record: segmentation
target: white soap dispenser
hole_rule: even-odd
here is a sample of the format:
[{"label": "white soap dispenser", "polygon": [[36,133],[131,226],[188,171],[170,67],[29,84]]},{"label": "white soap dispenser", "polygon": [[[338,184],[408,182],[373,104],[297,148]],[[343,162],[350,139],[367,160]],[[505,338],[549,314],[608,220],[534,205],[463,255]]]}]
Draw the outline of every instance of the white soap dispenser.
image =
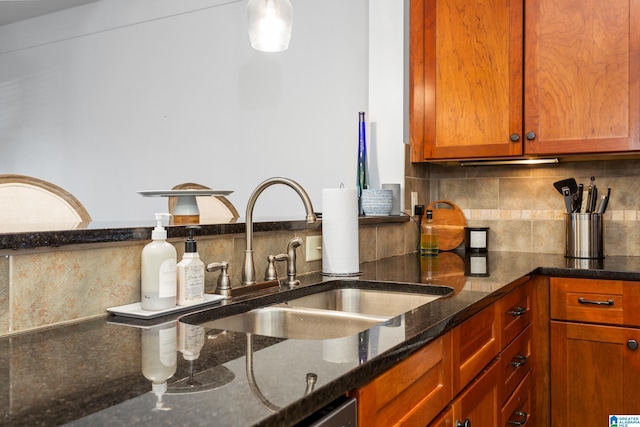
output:
[{"label": "white soap dispenser", "polygon": [[189,227],[189,237],[185,243],[185,251],[182,259],[177,265],[177,304],[183,306],[195,304],[204,302],[204,290],[205,286],[204,273],[204,264],[200,259],[197,249],[197,244],[193,237],[193,231],[195,227]]},{"label": "white soap dispenser", "polygon": [[157,399],[154,410],[170,410],[171,408],[166,406],[163,400],[163,396],[167,390],[167,380],[175,375],[177,368],[177,322],[173,322],[159,325],[141,330],[141,362],[142,372],[145,378],[152,382],[152,390]]},{"label": "white soap dispenser", "polygon": [[173,308],[176,306],[177,280],[176,274],[177,264],[177,253],[175,247],[166,241],[167,235],[166,229],[162,225],[163,218],[169,218],[169,214],[156,213],[155,217],[157,225],[152,232],[152,241],[143,248],[141,259],[141,308],[145,310],[154,311]]}]

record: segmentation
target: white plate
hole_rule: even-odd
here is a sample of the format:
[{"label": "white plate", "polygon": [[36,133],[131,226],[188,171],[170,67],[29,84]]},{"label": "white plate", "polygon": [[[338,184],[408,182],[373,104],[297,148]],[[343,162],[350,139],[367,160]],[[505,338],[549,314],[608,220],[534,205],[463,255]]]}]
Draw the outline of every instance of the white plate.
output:
[{"label": "white plate", "polygon": [[152,190],[138,191],[138,193],[144,196],[197,196],[218,195],[225,196],[233,193],[233,191],[225,190],[217,190],[209,189],[211,190],[201,189],[202,190],[194,189],[186,189],[184,190]]},{"label": "white plate", "polygon": [[167,309],[155,311],[150,311],[142,310],[140,302],[130,304],[111,308],[107,308],[107,311],[113,314],[121,316],[142,319],[150,319],[169,314],[177,313],[214,304],[225,298],[224,296],[215,294],[205,294],[205,302],[185,306],[180,306],[176,305],[175,307]]}]

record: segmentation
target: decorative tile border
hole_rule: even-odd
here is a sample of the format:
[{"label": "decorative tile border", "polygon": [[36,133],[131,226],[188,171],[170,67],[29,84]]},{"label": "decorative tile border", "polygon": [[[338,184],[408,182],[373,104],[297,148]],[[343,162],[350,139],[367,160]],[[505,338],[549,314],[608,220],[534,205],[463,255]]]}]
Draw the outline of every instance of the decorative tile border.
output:
[{"label": "decorative tile border", "polygon": [[[468,220],[564,220],[565,210],[511,210],[489,209],[462,209],[465,215]],[[604,220],[617,221],[640,221],[640,211],[634,210],[614,210],[604,213]]]}]

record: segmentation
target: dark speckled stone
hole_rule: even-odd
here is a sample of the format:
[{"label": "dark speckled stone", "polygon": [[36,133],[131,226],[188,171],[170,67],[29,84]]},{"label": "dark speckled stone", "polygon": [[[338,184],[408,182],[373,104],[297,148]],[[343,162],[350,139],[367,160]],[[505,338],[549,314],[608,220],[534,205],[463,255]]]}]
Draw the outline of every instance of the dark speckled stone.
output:
[{"label": "dark speckled stone", "polygon": [[[102,223],[81,224],[82,226],[75,229],[52,231],[22,232],[16,233],[4,233],[0,230],[0,250],[13,249],[33,249],[47,247],[57,247],[80,244],[137,241],[144,241],[149,240],[155,223],[128,223],[124,224]],[[288,230],[317,229],[321,228],[321,220],[309,225],[304,221],[255,221],[254,226],[254,232],[284,231]],[[200,225],[197,235],[214,235],[237,234],[245,232],[245,225],[242,221],[234,223]],[[386,217],[360,217],[360,225],[370,225],[405,222],[409,220],[407,216],[390,216]],[[185,226],[167,226],[168,238],[188,237],[188,231]]]},{"label": "dark speckled stone", "polygon": [[[306,277],[302,287],[292,291],[275,289],[262,297],[252,296],[234,299],[230,303],[182,318],[186,322],[203,324],[208,337],[197,359],[191,364],[179,353],[176,373],[169,381],[169,389],[177,380],[188,381],[190,372],[210,390],[184,394],[167,393],[162,398],[171,411],[154,411],[156,398],[151,391],[151,382],[142,375],[141,335],[145,329],[175,321],[171,316],[150,322],[125,320],[111,317],[0,339],[0,394],[2,423],[19,426],[57,425],[67,423],[78,426],[113,425],[141,425],[292,426],[349,391],[362,385],[407,357],[411,353],[482,309],[522,283],[532,274],[609,279],[640,280],[640,257],[610,257],[596,264],[569,260],[559,255],[488,252],[489,277],[461,277],[458,264],[444,265],[445,255],[438,271],[444,281],[435,276],[433,285],[447,284],[448,276],[462,278],[462,284],[452,294],[368,330],[368,344],[353,358],[353,346],[362,341],[355,336],[342,340],[291,340],[254,336],[251,343],[255,385],[247,381],[245,357],[249,341],[245,334],[215,330],[207,326],[207,320],[308,292],[313,287],[345,286],[345,281],[324,281],[317,274]],[[361,265],[365,273],[357,283],[391,280],[396,283],[380,283],[373,286],[402,288],[402,282],[418,282],[421,276],[419,256],[413,254]],[[305,377],[311,371],[319,376],[314,391],[304,397]],[[338,363],[330,353],[342,353],[345,359]],[[453,254],[449,257],[464,259],[464,254]]]}]

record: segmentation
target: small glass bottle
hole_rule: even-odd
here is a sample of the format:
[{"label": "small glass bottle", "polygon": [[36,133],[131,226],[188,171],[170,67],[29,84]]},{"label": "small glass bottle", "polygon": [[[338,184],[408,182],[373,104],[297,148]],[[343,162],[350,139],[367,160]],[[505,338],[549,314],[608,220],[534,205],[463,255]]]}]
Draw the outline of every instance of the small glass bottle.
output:
[{"label": "small glass bottle", "polygon": [[437,226],[433,222],[433,216],[432,210],[426,210],[426,219],[422,226],[421,236],[420,243],[420,252],[422,256],[436,256],[438,253],[438,233]]}]

